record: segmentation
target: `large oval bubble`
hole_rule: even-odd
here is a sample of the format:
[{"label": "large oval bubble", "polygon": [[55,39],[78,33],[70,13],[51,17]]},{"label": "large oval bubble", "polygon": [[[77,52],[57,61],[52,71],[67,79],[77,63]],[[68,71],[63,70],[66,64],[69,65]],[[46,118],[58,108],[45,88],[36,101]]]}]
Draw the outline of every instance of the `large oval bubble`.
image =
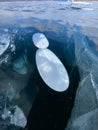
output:
[{"label": "large oval bubble", "polygon": [[47,39],[43,33],[35,33],[32,38],[33,41],[35,46],[39,48],[47,48],[49,45],[49,43]]},{"label": "large oval bubble", "polygon": [[38,70],[44,82],[52,89],[59,92],[65,91],[68,88],[69,84],[69,78],[66,70],[64,66],[60,60],[59,60],[57,56],[48,49],[38,49],[36,53],[36,62]]}]

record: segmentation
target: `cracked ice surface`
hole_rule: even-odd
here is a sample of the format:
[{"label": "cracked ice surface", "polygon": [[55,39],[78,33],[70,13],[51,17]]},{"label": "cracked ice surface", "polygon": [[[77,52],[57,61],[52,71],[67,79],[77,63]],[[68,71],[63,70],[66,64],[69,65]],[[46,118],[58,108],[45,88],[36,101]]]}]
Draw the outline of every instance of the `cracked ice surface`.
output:
[{"label": "cracked ice surface", "polygon": [[[69,121],[68,130],[85,130],[83,129],[90,130],[96,130],[98,127],[98,115],[98,109],[97,111],[98,102],[97,98],[98,94],[97,90],[98,90],[98,59],[98,3],[95,2],[91,3],[77,3],[55,2],[39,2],[33,1],[35,2],[10,2],[0,3],[0,28],[4,29],[7,34],[8,28],[15,28],[14,30],[15,42],[12,42],[14,46],[13,47],[14,53],[18,54],[18,57],[14,57],[16,55],[9,53],[5,54],[7,47],[8,49],[9,40],[8,36],[6,40],[0,40],[5,42],[7,46],[4,45],[4,49],[1,45],[0,60],[2,63],[2,70],[0,67],[0,92],[4,90],[4,89],[8,90],[7,92],[11,99],[15,98],[17,100],[20,96],[20,92],[23,94],[22,91],[26,86],[29,80],[30,75],[33,71],[31,66],[25,64],[29,71],[26,75],[21,75],[20,73],[26,72],[25,69],[19,73],[19,70],[23,67],[26,62],[22,62],[22,67],[21,65],[22,57],[25,49],[28,49],[28,45],[30,47],[28,56],[32,51],[32,55],[29,56],[28,59],[32,58],[34,54],[33,49],[31,47],[30,40],[32,40],[32,36],[34,32],[43,32],[51,42],[51,40],[57,41],[54,44],[50,43],[50,49],[55,52],[58,56],[66,61],[68,65],[72,65],[75,61],[78,67],[81,77],[81,81],[79,87],[77,91],[75,103],[71,117],[71,121]],[[27,99],[27,95],[21,95],[25,98],[21,98],[20,105],[22,101],[29,104],[29,109],[31,106],[30,102]],[[25,107],[23,106],[24,111],[30,111]],[[2,59],[3,54],[4,52],[5,63]],[[9,64],[5,67],[7,60]],[[21,64],[16,64],[18,60]],[[24,29],[29,28],[28,31]],[[86,123],[84,125],[84,118]],[[80,27],[81,31],[77,28]],[[13,46],[11,45],[9,49]],[[13,58],[11,60],[11,55]],[[34,61],[31,62],[34,64]],[[28,40],[26,40],[29,39],[29,43]],[[8,69],[5,68],[8,67]]]}]

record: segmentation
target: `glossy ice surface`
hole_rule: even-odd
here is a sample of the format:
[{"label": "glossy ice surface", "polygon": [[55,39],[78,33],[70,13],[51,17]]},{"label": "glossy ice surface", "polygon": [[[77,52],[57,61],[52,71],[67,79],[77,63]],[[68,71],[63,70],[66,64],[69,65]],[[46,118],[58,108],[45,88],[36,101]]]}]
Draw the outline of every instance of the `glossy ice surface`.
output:
[{"label": "glossy ice surface", "polygon": [[69,85],[69,80],[67,72],[65,68],[61,62],[55,54],[48,49],[38,49],[36,55],[36,63],[40,74],[42,78],[49,87],[56,91],[63,91],[67,89]]},{"label": "glossy ice surface", "polygon": [[49,43],[47,39],[44,34],[40,33],[37,33],[33,35],[32,39],[33,41],[35,46],[39,48],[47,48],[49,45]]}]

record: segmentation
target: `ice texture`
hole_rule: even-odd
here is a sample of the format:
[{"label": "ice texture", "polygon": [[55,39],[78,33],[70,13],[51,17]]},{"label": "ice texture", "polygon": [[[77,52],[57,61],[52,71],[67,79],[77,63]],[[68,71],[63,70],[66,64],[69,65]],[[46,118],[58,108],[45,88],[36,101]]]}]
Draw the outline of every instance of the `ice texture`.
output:
[{"label": "ice texture", "polygon": [[12,125],[11,124],[16,126],[23,127],[23,129],[26,125],[27,121],[25,116],[22,110],[20,109],[22,108],[20,108],[16,105],[15,104],[12,100],[11,102],[9,98],[7,95],[7,93],[0,93],[0,124],[2,125],[6,125],[4,126],[8,125]]},{"label": "ice texture", "polygon": [[78,89],[77,90],[75,102],[71,116],[71,117],[67,126],[66,130],[85,130],[96,130],[98,127],[98,120],[97,122],[98,114],[98,107],[97,109],[98,101],[98,52],[97,47],[94,43],[93,41],[83,34],[79,28],[80,27],[75,27],[75,31],[73,35],[74,36],[75,52],[76,63],[78,66],[80,74],[81,79],[79,85]]},{"label": "ice texture", "polygon": [[9,46],[10,44],[10,36],[9,35],[5,33],[5,34],[0,35],[0,56],[4,53]]},{"label": "ice texture", "polygon": [[23,129],[26,125],[27,121],[25,116],[22,110],[16,105],[15,108],[15,110],[14,114],[11,115],[10,123],[15,125],[18,126],[23,127]]}]

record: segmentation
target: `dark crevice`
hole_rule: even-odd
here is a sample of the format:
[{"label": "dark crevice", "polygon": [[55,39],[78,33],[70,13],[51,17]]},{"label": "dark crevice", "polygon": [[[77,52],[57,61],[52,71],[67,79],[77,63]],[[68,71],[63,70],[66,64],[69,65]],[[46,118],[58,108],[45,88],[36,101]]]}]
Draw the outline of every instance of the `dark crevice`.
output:
[{"label": "dark crevice", "polygon": [[[75,96],[77,87],[78,87],[79,77],[79,75],[77,67],[74,67],[72,74],[70,76],[70,85],[67,91],[61,93],[57,92],[54,91],[49,88],[48,88],[46,84],[42,83],[43,82],[41,79],[40,83],[38,80],[39,87],[40,85],[39,91],[35,100],[32,106],[32,108],[29,114],[28,119],[27,128],[31,130],[37,130],[41,129],[46,130],[46,129],[57,130],[64,130],[68,122],[68,120],[70,117],[71,113],[74,103]],[[67,66],[69,67],[66,67],[69,72],[70,72],[71,67]]]},{"label": "dark crevice", "polygon": [[[34,72],[32,75],[31,81],[33,84],[31,82],[31,85],[29,84],[31,86],[37,86],[38,88],[38,92],[29,114],[27,120],[27,124],[26,128],[27,128],[30,130],[41,130],[39,129],[46,130],[64,130],[67,125],[69,119],[71,115],[71,113],[74,103],[76,92],[80,78],[77,66],[70,66],[66,65],[66,63],[65,58],[62,52],[64,51],[60,50],[62,51],[55,50],[57,49],[53,46],[51,48],[51,45],[49,49],[53,51],[54,53],[58,53],[56,55],[58,56],[66,68],[68,72],[70,80],[70,84],[68,90],[64,92],[57,92],[50,89],[42,80],[36,68],[36,64],[34,67]],[[33,64],[35,64],[34,61]]]},{"label": "dark crevice", "polygon": [[[47,86],[43,81],[38,72],[35,61],[35,56],[37,48],[33,45],[32,40],[32,36],[34,32],[33,28],[30,30],[20,30],[14,39],[16,48],[15,55],[13,55],[11,63],[16,59],[18,59],[25,51],[26,50],[27,59],[30,64],[33,71],[25,88],[22,89],[20,93],[20,99],[16,99],[15,102],[23,111],[27,118],[27,124],[26,126],[27,130],[64,130],[66,127],[69,119],[71,115],[71,113],[74,103],[76,92],[80,78],[77,66],[74,64],[70,64],[67,62],[73,60],[72,63],[75,62],[74,48],[74,43],[71,43],[70,40],[66,41],[62,43],[49,39],[49,48],[52,52],[56,54],[59,59],[61,60],[68,72],[70,83],[69,87],[66,91],[62,92],[58,92],[54,91]],[[41,31],[35,30],[35,32],[39,32]]]}]

